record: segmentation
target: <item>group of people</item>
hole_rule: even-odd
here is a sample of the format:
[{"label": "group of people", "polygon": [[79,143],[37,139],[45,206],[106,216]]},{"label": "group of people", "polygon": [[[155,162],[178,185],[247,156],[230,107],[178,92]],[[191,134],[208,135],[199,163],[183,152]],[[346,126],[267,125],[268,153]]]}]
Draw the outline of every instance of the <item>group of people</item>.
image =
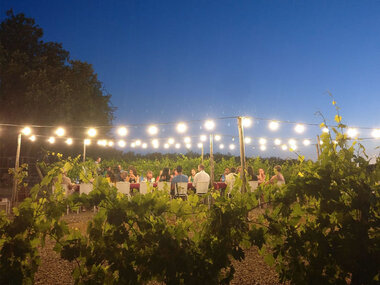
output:
[{"label": "group of people", "polygon": [[[264,169],[260,168],[257,175],[255,173],[252,167],[248,165],[246,172],[247,181],[258,181],[258,184],[274,184],[279,182],[284,183],[285,183],[285,181],[284,177],[281,173],[282,169],[280,165],[276,165],[274,168],[274,174],[267,182]],[[225,182],[228,184],[230,184],[234,182],[236,177],[239,176],[241,177],[242,173],[242,169],[240,166],[237,168],[225,168],[224,173],[221,175],[220,180],[221,182]]]}]

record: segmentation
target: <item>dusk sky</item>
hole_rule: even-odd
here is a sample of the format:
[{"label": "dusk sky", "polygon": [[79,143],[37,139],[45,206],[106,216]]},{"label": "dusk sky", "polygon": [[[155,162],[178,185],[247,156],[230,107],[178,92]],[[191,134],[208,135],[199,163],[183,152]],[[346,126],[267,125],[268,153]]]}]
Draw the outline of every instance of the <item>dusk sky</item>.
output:
[{"label": "dusk sky", "polygon": [[[344,122],[351,126],[380,127],[380,1],[106,1],[12,1],[2,0],[0,6],[1,21],[5,18],[6,11],[11,8],[17,13],[22,12],[35,19],[37,24],[44,29],[44,40],[60,42],[73,58],[91,63],[107,91],[112,94],[112,103],[117,108],[114,124],[137,124],[192,120],[242,115],[307,123],[321,123],[321,118],[314,113],[320,110],[331,123],[335,114],[327,90],[333,94],[340,107]],[[269,134],[266,122],[255,121],[255,125],[246,131],[253,138],[262,137],[306,137],[314,139],[320,130],[312,126],[302,135],[295,136],[291,126],[285,126],[276,134]],[[235,120],[217,121],[217,131],[223,134],[237,135]],[[201,134],[199,123],[189,128],[189,135]],[[282,155],[278,150],[272,150],[262,156]],[[302,151],[311,157],[315,156],[315,148]],[[380,142],[371,140],[367,145],[372,150]],[[248,155],[256,155],[261,153],[248,147]],[[368,131],[362,130],[362,136],[369,137]],[[162,136],[170,135],[167,128]]]}]

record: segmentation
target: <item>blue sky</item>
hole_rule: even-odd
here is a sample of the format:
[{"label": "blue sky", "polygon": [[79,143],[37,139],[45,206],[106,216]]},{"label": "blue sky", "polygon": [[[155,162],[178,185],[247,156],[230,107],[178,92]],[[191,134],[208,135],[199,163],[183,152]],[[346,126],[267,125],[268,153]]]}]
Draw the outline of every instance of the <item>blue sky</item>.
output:
[{"label": "blue sky", "polygon": [[[21,12],[32,18],[45,30],[44,40],[62,42],[63,47],[69,51],[72,58],[86,61],[92,64],[104,86],[112,95],[112,104],[117,107],[115,124],[149,123],[214,118],[226,116],[245,115],[301,122],[321,122],[314,112],[320,111],[331,121],[334,115],[334,109],[326,91],[331,91],[340,106],[343,118],[348,125],[380,127],[380,1],[72,1],[6,1],[0,3],[0,15],[4,19],[6,10],[12,7],[16,13]],[[257,122],[246,132],[253,137],[268,136],[265,122]],[[237,134],[234,122],[218,121],[219,132],[233,135]],[[293,137],[291,127],[285,127],[276,136]],[[303,137],[315,138],[319,128],[309,128]],[[193,126],[190,135],[200,133],[199,126]],[[267,156],[280,154],[273,150],[261,155]],[[249,155],[261,154],[257,150],[249,149]],[[316,152],[312,149],[304,152],[312,157]],[[371,148],[379,145],[378,141],[367,144]]]}]

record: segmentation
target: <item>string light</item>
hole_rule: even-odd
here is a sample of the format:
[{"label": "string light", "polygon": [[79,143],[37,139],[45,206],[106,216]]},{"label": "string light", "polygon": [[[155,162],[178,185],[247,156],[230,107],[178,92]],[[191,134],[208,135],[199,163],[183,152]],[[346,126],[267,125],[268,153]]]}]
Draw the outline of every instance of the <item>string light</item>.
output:
[{"label": "string light", "polygon": [[261,145],[260,148],[261,151],[264,151],[268,148],[264,145]]},{"label": "string light", "polygon": [[123,140],[119,140],[118,142],[118,146],[122,148],[124,148],[126,146],[126,142]]},{"label": "string light", "polygon": [[267,140],[264,138],[260,138],[259,140],[259,144],[262,145],[266,144]]},{"label": "string light", "polygon": [[114,142],[112,141],[108,141],[108,145],[109,147],[113,147],[114,146]]},{"label": "string light", "polygon": [[235,145],[234,144],[230,144],[229,147],[230,150],[234,150],[235,149]]},{"label": "string light", "polygon": [[295,132],[299,133],[303,133],[305,130],[305,126],[302,124],[297,124],[294,129],[295,131]]},{"label": "string light", "polygon": [[191,142],[191,138],[189,137],[185,137],[184,140],[185,143],[188,144]]},{"label": "string light", "polygon": [[30,139],[33,143],[36,139],[36,137],[37,136],[33,135],[29,137],[29,141]]},{"label": "string light", "polygon": [[204,126],[206,129],[207,130],[213,130],[215,127],[215,122],[211,120],[207,120],[204,125]]},{"label": "string light", "polygon": [[164,146],[165,149],[168,149],[169,148],[169,144],[167,143],[165,143]]},{"label": "string light", "polygon": [[176,143],[175,146],[176,149],[179,149],[181,145],[178,143]]},{"label": "string light", "polygon": [[97,132],[95,128],[90,128],[87,133],[90,137],[92,137],[96,136]]},{"label": "string light", "polygon": [[169,137],[168,142],[170,145],[175,143],[175,142],[174,138],[170,138]]},{"label": "string light", "polygon": [[327,127],[323,127],[322,130],[323,133],[329,133],[329,129]]},{"label": "string light", "polygon": [[107,140],[103,140],[105,139],[101,140],[98,140],[97,143],[98,145],[103,146],[107,146]]},{"label": "string light", "polygon": [[89,139],[84,139],[84,145],[90,145],[91,144],[91,140]]},{"label": "string light", "polygon": [[27,136],[29,136],[32,132],[31,128],[29,127],[24,127],[21,131],[21,133]]},{"label": "string light", "polygon": [[72,145],[73,143],[73,139],[71,138],[67,138],[65,142],[67,143],[65,144]]},{"label": "string light", "polygon": [[224,144],[219,144],[219,149],[224,149]]},{"label": "string light", "polygon": [[177,132],[182,133],[186,132],[187,128],[187,125],[185,123],[181,122],[182,123],[178,123],[177,126]]},{"label": "string light", "polygon": [[48,141],[50,144],[54,144],[55,142],[55,138],[53,137],[49,137]]},{"label": "string light", "polygon": [[158,139],[153,139],[152,142],[152,144],[154,148],[158,148],[159,147],[159,143]]},{"label": "string light", "polygon": [[281,140],[277,138],[274,140],[274,144],[276,145],[280,145],[281,144]]},{"label": "string light", "polygon": [[246,144],[250,144],[252,141],[253,140],[249,137],[245,137],[244,140],[244,141]]},{"label": "string light", "polygon": [[281,149],[285,151],[286,150],[288,149],[287,145],[285,144],[284,143],[281,147]]},{"label": "string light", "polygon": [[136,147],[136,143],[134,142],[132,142],[131,145],[132,148],[135,148]]},{"label": "string light", "polygon": [[61,127],[59,127],[55,132],[55,134],[59,137],[61,137],[65,135],[65,129]]},{"label": "string light", "polygon": [[242,123],[243,127],[247,127],[247,128],[251,126],[252,124],[252,120],[250,118],[246,117],[245,116],[242,120]]},{"label": "string light", "polygon": [[290,146],[295,145],[297,144],[295,143],[297,143],[295,139],[290,139],[289,138],[288,143]]},{"label": "string light", "polygon": [[215,135],[214,137],[215,141],[220,141],[221,140],[221,136],[219,135]]},{"label": "string light", "polygon": [[148,133],[151,135],[156,135],[158,133],[158,129],[157,126],[152,125],[148,127]]},{"label": "string light", "polygon": [[270,130],[275,131],[279,129],[279,123],[276,121],[270,121],[268,125]]},{"label": "string light", "polygon": [[140,146],[142,144],[141,140],[136,140],[135,143],[136,146]]},{"label": "string light", "polygon": [[199,148],[203,148],[203,143],[198,143],[197,146]]},{"label": "string light", "polygon": [[201,141],[204,142],[207,140],[207,136],[205,135],[201,135],[200,138]]},{"label": "string light", "polygon": [[303,139],[303,143],[305,146],[309,146],[311,143],[309,139],[305,139],[304,141]]},{"label": "string light", "polygon": [[379,139],[380,137],[380,129],[374,129],[371,134],[372,136],[373,137],[377,139]]},{"label": "string light", "polygon": [[142,143],[142,148],[145,149],[147,148],[147,143]]},{"label": "string light", "polygon": [[354,138],[357,137],[358,133],[358,130],[354,128],[348,128],[346,134],[347,132],[347,136],[350,138]]},{"label": "string light", "polygon": [[118,135],[123,137],[127,135],[128,133],[128,131],[126,127],[119,127],[117,130]]},{"label": "string light", "polygon": [[292,151],[297,150],[297,145],[291,145],[290,147]]},{"label": "string light", "polygon": [[187,149],[190,149],[191,148],[191,144],[189,143],[187,143],[186,146]]}]

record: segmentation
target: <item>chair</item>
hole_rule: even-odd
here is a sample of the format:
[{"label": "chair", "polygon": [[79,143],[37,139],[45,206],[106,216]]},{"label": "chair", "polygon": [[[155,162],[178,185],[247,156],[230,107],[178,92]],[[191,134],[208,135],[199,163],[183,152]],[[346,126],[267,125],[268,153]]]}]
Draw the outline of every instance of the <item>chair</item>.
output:
[{"label": "chair", "polygon": [[163,182],[161,181],[157,183],[157,190],[160,191],[167,191],[169,194],[170,192],[171,183],[169,182]]},{"label": "chair", "polygon": [[250,191],[253,192],[258,188],[258,181],[248,181],[248,183],[250,187]]},{"label": "chair", "polygon": [[147,194],[148,190],[148,182],[141,182],[139,188],[140,195],[141,194]]},{"label": "chair", "polygon": [[116,187],[118,191],[118,192],[122,193],[126,195],[130,195],[130,183],[128,182],[116,182]]},{"label": "chair", "polygon": [[7,198],[0,198],[0,206],[5,206],[5,211],[7,215],[10,211],[10,200]]},{"label": "chair", "polygon": [[93,184],[91,183],[82,183],[80,184],[79,193],[81,194],[86,193],[84,194],[89,194],[93,189]]},{"label": "chair", "polygon": [[177,182],[179,183],[175,183],[175,196],[180,197],[187,197],[187,192],[188,182]]},{"label": "chair", "polygon": [[209,182],[198,182],[196,188],[196,194],[200,195],[205,194],[208,192],[209,184]]}]

